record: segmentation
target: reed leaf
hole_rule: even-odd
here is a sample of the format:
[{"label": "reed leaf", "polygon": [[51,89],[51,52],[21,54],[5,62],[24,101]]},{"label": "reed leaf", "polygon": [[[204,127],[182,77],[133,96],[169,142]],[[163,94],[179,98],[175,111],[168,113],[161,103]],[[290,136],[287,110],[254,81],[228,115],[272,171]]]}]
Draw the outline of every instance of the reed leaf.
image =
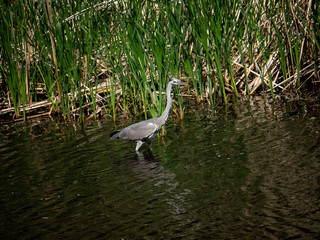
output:
[{"label": "reed leaf", "polygon": [[[160,115],[164,109],[164,91],[169,78],[179,76],[190,84],[188,90],[199,101],[206,100],[213,104],[228,103],[228,93],[237,96],[241,94],[254,95],[262,91],[273,96],[278,92],[303,86],[303,81],[317,82],[319,78],[319,6],[312,1],[238,1],[209,1],[205,0],[167,1],[98,1],[94,0],[80,1],[54,0],[38,1],[25,0],[0,2],[0,35],[1,46],[0,55],[1,78],[3,82],[0,90],[9,96],[6,107],[14,106],[15,117],[21,116],[21,109],[32,101],[47,98],[54,104],[50,112],[55,112],[66,120],[80,116],[80,121],[86,115],[96,116],[96,109],[105,109],[114,119],[119,111],[125,117],[143,113],[145,118]],[[180,112],[184,109],[182,99],[178,97]]]}]

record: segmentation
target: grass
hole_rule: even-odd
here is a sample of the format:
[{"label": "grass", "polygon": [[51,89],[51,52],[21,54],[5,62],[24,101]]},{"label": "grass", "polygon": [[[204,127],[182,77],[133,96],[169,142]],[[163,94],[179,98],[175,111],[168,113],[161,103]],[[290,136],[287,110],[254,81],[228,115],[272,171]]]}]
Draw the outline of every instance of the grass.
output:
[{"label": "grass", "polygon": [[[189,83],[188,89],[184,89],[198,101],[208,101],[212,105],[229,103],[229,96],[252,95],[261,93],[275,95],[283,92],[294,91],[303,87],[317,87],[319,80],[319,61],[320,17],[319,2],[314,0],[296,2],[292,1],[214,1],[203,0],[169,1],[79,1],[54,0],[38,1],[25,0],[23,1],[1,1],[0,6],[0,41],[1,45],[0,56],[1,106],[0,115],[7,115],[13,118],[25,118],[33,113],[31,109],[47,109],[50,115],[60,115],[66,120],[84,120],[89,117],[96,117],[102,109],[115,120],[118,113],[126,117],[143,113],[145,118],[154,117],[161,114],[165,107],[164,96],[166,85],[170,77],[175,76]],[[181,119],[183,116],[183,99],[179,96],[177,103]],[[29,107],[42,102],[35,108]]]}]

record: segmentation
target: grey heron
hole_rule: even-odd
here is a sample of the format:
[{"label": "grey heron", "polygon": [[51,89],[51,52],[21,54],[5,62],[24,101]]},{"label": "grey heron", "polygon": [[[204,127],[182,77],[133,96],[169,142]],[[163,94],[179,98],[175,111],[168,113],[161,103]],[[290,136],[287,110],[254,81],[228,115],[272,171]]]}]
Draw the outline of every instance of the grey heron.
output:
[{"label": "grey heron", "polygon": [[172,86],[181,85],[185,83],[176,78],[171,78],[167,86],[166,97],[167,95],[167,102],[166,107],[164,111],[161,116],[136,123],[129,126],[125,128],[111,133],[109,137],[113,140],[116,139],[120,139],[137,142],[136,149],[137,153],[139,149],[146,141],[151,149],[152,140],[157,134],[165,123],[168,117],[170,109],[172,104],[171,93]]}]

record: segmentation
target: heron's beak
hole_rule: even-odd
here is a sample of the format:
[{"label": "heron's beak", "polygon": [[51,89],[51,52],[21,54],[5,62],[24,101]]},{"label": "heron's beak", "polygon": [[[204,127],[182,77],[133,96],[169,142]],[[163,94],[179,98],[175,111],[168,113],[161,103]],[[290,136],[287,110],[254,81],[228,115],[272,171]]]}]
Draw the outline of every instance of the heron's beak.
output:
[{"label": "heron's beak", "polygon": [[181,85],[185,85],[186,87],[187,83],[185,82],[179,81],[178,85],[180,86]]}]

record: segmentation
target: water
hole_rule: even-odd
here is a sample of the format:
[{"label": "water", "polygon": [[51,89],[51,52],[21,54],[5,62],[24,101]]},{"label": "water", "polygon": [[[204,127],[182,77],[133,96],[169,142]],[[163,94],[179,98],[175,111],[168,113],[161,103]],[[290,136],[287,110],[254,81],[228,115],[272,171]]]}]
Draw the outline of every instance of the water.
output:
[{"label": "water", "polygon": [[[17,125],[1,129],[0,222],[0,239],[320,239],[320,157],[319,114],[317,105],[287,104],[287,111],[278,113],[262,104],[255,108],[243,106],[229,111],[227,115],[207,110],[186,111],[183,123],[171,116],[168,120],[165,137],[155,138],[152,154],[146,145],[142,147],[140,154],[135,154],[135,143],[109,140],[109,133],[116,128],[108,121],[93,122],[83,126],[76,124],[37,123]],[[119,121],[119,126],[126,124]]]}]

